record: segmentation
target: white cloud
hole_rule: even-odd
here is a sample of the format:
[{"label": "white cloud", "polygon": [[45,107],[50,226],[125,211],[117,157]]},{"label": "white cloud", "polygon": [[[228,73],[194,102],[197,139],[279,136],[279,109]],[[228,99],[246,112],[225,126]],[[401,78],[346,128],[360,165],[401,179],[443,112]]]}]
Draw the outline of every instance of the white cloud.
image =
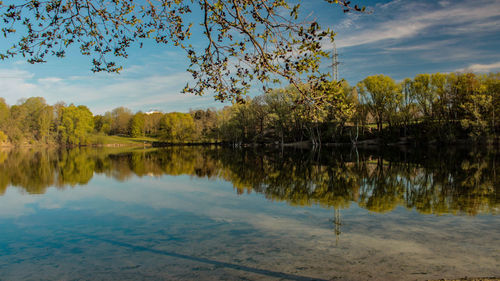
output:
[{"label": "white cloud", "polygon": [[5,99],[8,104],[15,104],[19,99],[28,97],[33,96],[42,96],[38,88],[34,83],[30,82],[30,80],[33,76],[33,74],[25,71],[14,69],[0,69],[0,89],[2,89],[1,96]]},{"label": "white cloud", "polygon": [[455,44],[459,41],[455,39],[452,39],[448,40],[443,40],[431,42],[427,42],[419,44],[415,44],[399,46],[395,47],[385,47],[384,50],[389,51],[412,51],[431,50],[435,50],[439,48],[448,47],[453,44]]},{"label": "white cloud", "polygon": [[500,62],[494,62],[496,63],[486,64],[472,64],[467,67],[458,69],[455,71],[460,72],[480,72],[478,73],[486,72],[490,72],[496,70],[500,70]]},{"label": "white cloud", "polygon": [[56,77],[45,77],[47,78],[43,78],[37,79],[38,83],[47,84],[53,84],[58,83],[63,81],[63,79]]},{"label": "white cloud", "polygon": [[[459,28],[466,27],[468,32],[500,30],[496,18],[500,13],[500,1],[496,0],[476,2],[472,5],[469,3],[456,3],[452,6],[442,7],[446,3],[441,3],[441,7],[422,6],[422,4],[417,2],[403,3],[399,0],[375,7],[375,12],[369,20],[357,31],[348,29],[341,32],[337,37],[337,47],[348,47],[369,44],[392,39],[401,39],[415,37],[418,35],[428,35],[438,32],[438,28],[445,26],[453,26],[446,32],[455,33],[455,28]],[[360,17],[361,21],[367,18]]]},{"label": "white cloud", "polygon": [[392,39],[396,39],[414,36],[420,31],[430,25],[423,23],[416,22],[410,25],[395,25],[388,23],[381,24],[377,29],[373,30],[368,30],[354,36],[344,37],[338,37],[339,39],[337,45],[339,48],[355,46],[373,43],[384,40]]},{"label": "white cloud", "polygon": [[451,3],[450,1],[439,1],[438,4],[443,7],[449,6]]},{"label": "white cloud", "polygon": [[25,196],[20,189],[9,187],[4,194],[0,196],[0,218],[14,218],[19,217],[30,214],[35,212],[35,211],[32,205],[38,199],[33,196]]},{"label": "white cloud", "polygon": [[220,103],[215,103],[211,94],[201,97],[190,94],[182,94],[181,91],[187,82],[191,80],[190,74],[186,72],[179,72],[168,75],[156,75],[141,77],[130,75],[99,74],[84,76],[71,76],[66,79],[59,77],[45,77],[37,78],[34,74],[27,71],[12,69],[0,69],[0,86],[2,93],[8,104],[15,104],[19,99],[37,96],[43,96],[50,105],[60,101],[70,103],[87,105],[94,114],[100,114],[120,106],[124,106],[136,111],[146,111],[153,107],[163,111],[181,111],[186,112],[191,108],[204,108],[210,106],[221,106]]},{"label": "white cloud", "polygon": [[0,79],[4,80],[5,79],[29,79],[33,77],[34,75],[31,73],[27,71],[16,69],[0,69]]}]

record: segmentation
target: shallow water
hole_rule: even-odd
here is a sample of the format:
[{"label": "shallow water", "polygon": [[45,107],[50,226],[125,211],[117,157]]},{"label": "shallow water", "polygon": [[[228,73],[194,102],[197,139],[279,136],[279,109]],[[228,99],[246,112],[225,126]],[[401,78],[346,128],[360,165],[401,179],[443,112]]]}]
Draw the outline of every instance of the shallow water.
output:
[{"label": "shallow water", "polygon": [[190,147],[176,147],[165,149],[4,150],[0,154],[0,280],[332,280],[420,280],[474,276],[500,276],[500,162],[497,152],[476,150],[412,151],[262,150],[255,150]]}]

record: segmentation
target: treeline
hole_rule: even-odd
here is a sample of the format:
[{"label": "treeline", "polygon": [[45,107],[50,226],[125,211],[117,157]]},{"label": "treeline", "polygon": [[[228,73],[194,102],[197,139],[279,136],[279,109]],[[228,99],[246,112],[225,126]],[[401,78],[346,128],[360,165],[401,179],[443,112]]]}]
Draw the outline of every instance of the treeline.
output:
[{"label": "treeline", "polygon": [[425,151],[419,150],[406,152],[392,149],[385,151],[360,151],[354,153],[349,149],[345,151],[324,149],[319,150],[271,149],[233,149],[221,147],[181,147],[177,146],[160,149],[102,149],[80,148],[58,150],[54,149],[20,149],[0,151],[0,196],[12,185],[30,194],[41,194],[51,187],[63,188],[86,184],[98,173],[122,181],[138,176],[189,175],[195,177],[224,180],[231,182],[237,194],[260,193],[270,200],[283,201],[293,205],[306,206],[316,204],[326,207],[347,208],[353,203],[374,212],[388,212],[400,205],[424,213],[440,214],[461,213],[472,215],[483,213],[498,214],[500,201],[500,170],[498,152],[493,150],[457,149]]},{"label": "treeline", "polygon": [[219,110],[212,109],[191,111],[190,113],[134,113],[124,108],[118,108],[101,116],[95,116],[96,131],[108,134],[127,134],[134,137],[145,136],[157,137],[166,142],[219,142],[235,144],[252,143],[286,143],[306,141],[316,144],[327,142],[353,142],[371,139],[378,139],[382,142],[396,142],[403,140],[407,142],[426,143],[436,141],[449,143],[461,139],[496,136],[500,125],[500,72],[484,75],[452,73],[448,74],[421,74],[397,84],[392,78],[383,75],[369,76],[355,86],[350,86],[346,81],[326,83],[319,91],[312,92],[310,87],[304,85],[300,90],[315,98],[315,102],[305,102],[298,89],[290,87],[275,90],[265,94]]},{"label": "treeline", "polygon": [[[93,134],[139,137],[153,137],[167,143],[229,143],[233,144],[256,143],[286,143],[307,141],[316,145],[326,142],[359,142],[365,140],[376,139],[381,142],[404,142],[425,143],[436,142],[451,143],[460,139],[493,137],[500,129],[500,72],[481,75],[470,73],[454,73],[446,74],[436,73],[432,74],[421,74],[398,83],[391,78],[383,75],[369,76],[355,86],[351,86],[346,82],[328,82],[314,89],[306,85],[277,89],[254,98],[248,98],[245,102],[220,109],[195,110],[188,113],[136,112],[120,107],[101,115],[93,115],[87,107],[62,104],[47,105],[43,98],[37,97],[26,99],[10,107],[0,97],[0,142],[23,143],[57,143],[67,145],[85,145],[90,143],[89,136]],[[305,99],[301,92],[308,95],[311,99]]]},{"label": "treeline", "polygon": [[[471,73],[454,73],[446,74],[437,73],[433,74],[421,74],[398,83],[390,77],[383,75],[369,76],[355,86],[351,86],[344,81],[324,87],[320,93],[310,93],[311,97],[319,98],[320,102],[309,103],[303,102],[297,89],[292,87],[279,89],[223,110],[219,114],[222,120],[217,128],[221,139],[225,141],[245,143],[254,142],[297,142],[306,140],[314,144],[329,142],[358,142],[363,140],[376,139],[381,143],[396,142],[410,142],[427,144],[433,142],[451,143],[461,139],[474,139],[498,136],[500,121],[500,73],[492,73],[485,75],[478,75]],[[307,86],[302,89],[308,91]]]},{"label": "treeline", "polygon": [[79,106],[71,105],[67,106],[63,103],[59,103],[54,105],[48,105],[43,97],[34,97],[21,100],[17,104],[9,107],[3,98],[0,98],[0,143],[10,142],[14,144],[33,143],[54,143],[80,145],[84,145],[89,143],[89,135],[94,131],[94,118],[92,112],[85,106]]}]

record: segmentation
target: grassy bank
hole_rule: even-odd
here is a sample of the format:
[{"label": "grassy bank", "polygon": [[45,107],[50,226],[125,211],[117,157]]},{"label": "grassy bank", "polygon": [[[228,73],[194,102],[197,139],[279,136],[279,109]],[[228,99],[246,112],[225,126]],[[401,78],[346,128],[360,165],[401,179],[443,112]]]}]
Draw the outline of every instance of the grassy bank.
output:
[{"label": "grassy bank", "polygon": [[[99,134],[95,134],[88,136],[87,141],[85,146],[151,146],[153,142],[158,142],[158,138],[146,137],[140,137],[136,138],[124,136],[119,136],[115,135],[111,136]],[[59,147],[62,145],[54,141],[49,142],[31,141],[26,141],[18,143],[13,143],[6,141],[0,143],[0,147]]]},{"label": "grassy bank", "polygon": [[140,137],[136,138],[123,136],[119,136],[115,135],[111,136],[105,135],[93,135],[89,137],[90,145],[99,146],[145,146],[143,145],[150,146],[154,142],[158,141],[158,139],[149,137]]}]

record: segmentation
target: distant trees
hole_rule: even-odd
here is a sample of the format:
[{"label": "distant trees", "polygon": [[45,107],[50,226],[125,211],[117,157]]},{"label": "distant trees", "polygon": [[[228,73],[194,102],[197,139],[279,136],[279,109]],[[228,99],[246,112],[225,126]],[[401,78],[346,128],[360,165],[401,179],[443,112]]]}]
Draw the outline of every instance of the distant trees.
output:
[{"label": "distant trees", "polygon": [[499,99],[500,93],[498,89],[499,74],[478,75],[471,73],[454,73],[446,74],[436,73],[434,74],[419,74],[413,79],[406,79],[403,84],[404,94],[408,101],[407,106],[413,106],[414,110],[411,115],[411,119],[423,122],[426,131],[431,131],[443,138],[454,138],[459,131],[474,137],[494,133],[498,118],[494,111],[498,111],[494,101]]},{"label": "distant trees", "polygon": [[60,143],[70,145],[84,145],[89,143],[89,134],[94,130],[93,116],[89,109],[85,106],[77,106],[71,105],[62,109],[62,113],[60,117],[60,125],[57,130]]},{"label": "distant trees", "polygon": [[357,85],[358,91],[362,98],[362,102],[366,105],[369,111],[375,119],[377,126],[377,130],[381,132],[384,123],[392,124],[395,118],[398,113],[402,98],[400,87],[392,78],[384,75],[368,76]]},{"label": "distant trees", "polygon": [[5,135],[4,142],[7,141],[18,144],[27,143],[34,143],[53,144],[57,143],[65,145],[82,145],[87,144],[89,135],[94,129],[93,115],[87,107],[81,106],[58,104],[53,106],[46,104],[45,98],[39,97],[31,97],[31,98],[20,100],[18,104],[10,107],[6,104],[4,100],[0,98],[0,131]]},{"label": "distant trees", "polygon": [[132,111],[130,109],[123,107],[120,107],[113,109],[111,113],[111,125],[110,132],[111,134],[120,135],[127,135],[129,132],[129,125],[133,115]]},{"label": "distant trees", "polygon": [[9,119],[10,114],[10,110],[8,105],[6,104],[5,99],[1,98],[0,99],[0,143],[3,143],[8,141],[8,137],[4,132],[6,128],[8,117]]},{"label": "distant trees", "polygon": [[495,128],[499,125],[500,117],[500,73],[491,73],[484,77],[484,84],[486,88],[486,92],[491,95],[491,104],[490,106],[491,112],[489,117],[490,121],[490,126],[495,133]]},{"label": "distant trees", "polygon": [[264,95],[264,100],[268,107],[269,115],[269,126],[274,129],[276,136],[281,144],[283,144],[285,140],[285,137],[288,137],[296,126],[295,121],[296,119],[293,113],[294,101],[297,97],[296,93],[293,89],[289,88],[290,89],[277,89],[270,92]]},{"label": "distant trees", "polygon": [[170,142],[177,142],[182,143],[188,141],[193,141],[193,136],[195,132],[195,125],[194,120],[191,114],[174,112],[175,113],[168,113],[163,116],[160,122],[160,127],[162,134],[159,136],[162,140]]},{"label": "distant trees", "polygon": [[304,91],[315,91],[314,103],[302,100],[299,92],[294,86],[281,89],[277,89],[252,99],[247,99],[244,103],[225,108],[219,112],[220,117],[217,129],[220,141],[232,143],[265,143],[274,142],[281,143],[307,140],[319,145],[329,126],[343,126],[352,115],[354,111],[354,104],[350,99],[349,94],[338,84],[334,82],[328,82],[313,90],[306,85],[302,85]]},{"label": "distant trees", "polygon": [[10,113],[9,110],[9,106],[6,104],[5,99],[0,97],[0,124],[4,124],[4,123],[7,119],[8,118]]},{"label": "distant trees", "polygon": [[46,104],[45,100],[41,97],[33,97],[22,100],[16,105],[9,108],[3,99],[0,102],[0,127],[3,132],[8,135],[10,140],[15,142],[32,141],[49,142],[54,136],[51,126],[54,116],[53,107]]},{"label": "distant trees", "polygon": [[436,83],[437,81],[442,82],[440,79],[431,79],[431,75],[427,74],[418,74],[413,80],[411,84],[411,88],[412,94],[416,101],[417,106],[424,117],[428,119],[432,119],[435,114],[435,104],[437,100],[437,89],[433,88],[431,81]]},{"label": "distant trees", "polygon": [[134,115],[130,121],[129,130],[130,136],[133,137],[141,137],[145,135],[145,118],[143,112],[139,112]]},{"label": "distant trees", "polygon": [[300,91],[310,91],[311,100],[306,100],[296,87],[280,88],[222,109],[193,110],[188,113],[138,112],[134,114],[129,108],[119,107],[103,114],[94,116],[86,106],[67,105],[60,103],[48,106],[42,97],[34,97],[18,101],[16,105],[9,106],[0,98],[0,133],[0,142],[21,143],[58,143],[66,145],[83,145],[89,143],[89,134],[116,135],[135,137],[153,137],[165,142],[178,143],[194,142],[199,143],[212,143],[219,142],[237,145],[245,143],[270,143],[281,144],[306,141],[318,146],[323,142],[347,142],[378,138],[385,142],[399,141],[403,136],[406,141],[425,143],[432,141],[452,142],[458,139],[496,136],[500,125],[500,73],[481,75],[469,73],[454,73],[446,74],[437,73],[433,74],[420,74],[398,83],[386,75],[368,76],[352,88],[346,81],[323,83],[314,87],[302,84]]},{"label": "distant trees", "polygon": [[158,135],[160,128],[160,123],[162,116],[163,118],[163,113],[159,112],[151,112],[153,113],[148,113],[144,115],[144,130],[146,135],[150,135],[154,136]]},{"label": "distant trees", "polygon": [[190,113],[193,117],[195,126],[195,130],[194,134],[195,138],[203,142],[214,142],[219,138],[217,130],[217,127],[219,123],[218,119],[220,118],[220,114],[214,109],[208,109],[206,110],[201,110],[191,111]]}]

